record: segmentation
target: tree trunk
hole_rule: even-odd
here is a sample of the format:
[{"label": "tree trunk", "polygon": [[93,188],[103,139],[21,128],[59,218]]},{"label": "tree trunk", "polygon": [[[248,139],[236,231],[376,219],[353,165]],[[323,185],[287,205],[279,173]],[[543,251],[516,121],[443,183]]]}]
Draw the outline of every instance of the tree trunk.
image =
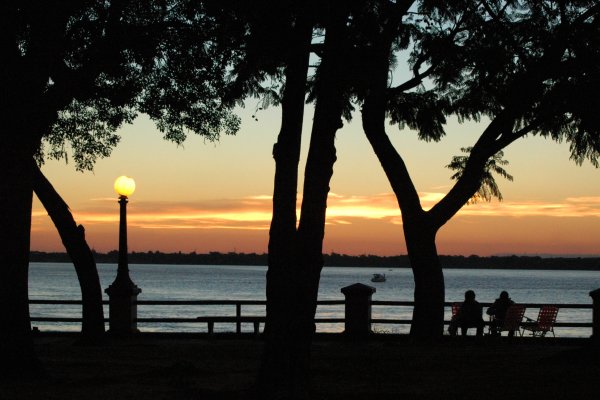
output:
[{"label": "tree trunk", "polygon": [[[283,106],[282,130],[274,149],[274,155],[277,165],[274,194],[273,219],[271,226],[269,249],[269,270],[267,276],[267,294],[268,298],[265,354],[263,360],[259,382],[259,390],[264,389],[265,381],[272,389],[267,398],[307,398],[310,352],[312,337],[315,330],[314,320],[320,274],[323,264],[322,253],[327,195],[336,157],[334,144],[335,134],[342,125],[341,118],[344,102],[342,86],[340,82],[344,58],[340,51],[343,46],[343,28],[348,13],[340,13],[338,6],[335,20],[326,27],[325,54],[321,67],[321,81],[317,86],[317,100],[305,175],[301,219],[296,232],[296,198],[302,112],[304,105],[304,90],[308,65],[308,52],[298,53],[295,67],[288,66],[286,77],[286,89]],[[304,31],[302,46],[310,45],[310,31]],[[266,374],[275,368],[280,368],[272,374]]]},{"label": "tree trunk", "polygon": [[445,289],[443,272],[435,244],[435,230],[427,227],[426,218],[419,218],[409,222],[403,217],[406,245],[415,283],[414,300],[415,304],[413,314],[410,335],[417,340],[429,341],[438,339],[443,335],[444,325],[444,311]]},{"label": "tree trunk", "polygon": [[310,360],[310,352],[315,326],[314,320],[316,311],[320,275],[323,265],[323,244],[329,183],[333,174],[333,166],[336,160],[335,134],[342,126],[342,113],[346,101],[345,92],[346,79],[344,75],[350,67],[343,63],[348,63],[346,25],[348,10],[341,6],[335,7],[326,28],[323,57],[319,72],[319,80],[316,86],[317,95],[310,143],[306,166],[300,220],[297,233],[297,262],[293,277],[294,289],[294,299],[292,311],[294,317],[291,332],[293,379],[294,394],[296,398],[306,397],[309,384]]},{"label": "tree trunk", "polygon": [[257,385],[258,390],[263,398],[276,398],[291,389],[291,367],[289,335],[293,318],[290,308],[292,300],[292,265],[295,259],[296,221],[296,211],[299,163],[310,45],[312,37],[312,23],[305,19],[300,18],[296,25],[286,69],[286,80],[282,103],[282,121],[278,140],[273,149],[273,155],[275,162],[275,172],[273,202],[273,212],[270,230],[268,266],[266,284],[267,307],[266,305],[265,343]]},{"label": "tree trunk", "polygon": [[29,136],[13,134],[12,130],[4,128],[0,133],[0,170],[2,174],[0,181],[0,317],[2,321],[0,329],[0,379],[35,375],[40,372],[40,365],[35,354],[31,332],[28,298],[28,274],[32,197],[32,160],[34,146]]},{"label": "tree trunk", "polygon": [[76,223],[67,205],[32,160],[33,178],[33,189],[47,211],[58,231],[64,246],[74,265],[81,289],[82,299],[82,339],[91,342],[98,341],[103,335],[105,331],[102,301],[102,291],[95,261],[92,252],[85,239],[84,227]]}]

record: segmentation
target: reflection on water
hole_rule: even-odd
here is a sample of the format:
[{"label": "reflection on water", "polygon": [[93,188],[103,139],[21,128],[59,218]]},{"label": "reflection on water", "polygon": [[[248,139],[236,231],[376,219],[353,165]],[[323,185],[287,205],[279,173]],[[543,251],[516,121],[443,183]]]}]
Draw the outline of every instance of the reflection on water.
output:
[{"label": "reflection on water", "polygon": [[[459,301],[463,299],[464,291],[470,289],[475,291],[479,302],[492,302],[502,290],[507,290],[515,302],[544,303],[591,304],[590,291],[600,287],[600,272],[591,271],[475,270],[445,270],[447,301]],[[130,272],[133,280],[142,290],[138,300],[264,300],[266,267],[240,266],[130,265]],[[372,300],[388,300],[411,301],[414,288],[411,271],[407,269],[396,269],[381,271],[365,268],[348,268],[328,267],[323,270],[319,292],[319,300],[344,300],[340,288],[359,282],[376,287]],[[58,299],[63,300],[80,299],[80,290],[72,265],[57,263],[32,263],[30,269],[30,299]],[[191,318],[204,315],[235,315],[235,305],[221,306],[138,306],[138,317],[168,317]],[[81,316],[80,306],[31,305],[32,316]],[[411,307],[374,306],[372,318],[410,319],[412,314]],[[139,324],[142,331],[206,331],[205,324],[163,324]],[[558,322],[591,322],[591,310],[561,309],[558,316]],[[116,276],[116,264],[99,264],[99,271],[102,287],[107,288]],[[318,307],[317,318],[343,318],[343,305],[336,306],[327,305]],[[557,336],[590,336],[591,328],[555,328]],[[34,323],[42,330],[79,330],[79,324]],[[374,325],[376,331],[408,333],[408,325]],[[264,306],[243,306],[242,315],[264,315]],[[343,331],[343,324],[320,324],[318,331]],[[386,272],[387,281],[382,283],[369,282],[373,272]],[[215,331],[229,331],[234,329],[233,324],[215,324]],[[537,310],[532,309],[525,314],[531,318],[537,318]],[[244,324],[245,330],[251,331],[251,324]],[[105,306],[105,317],[109,312]],[[445,319],[449,319],[449,309]]]}]

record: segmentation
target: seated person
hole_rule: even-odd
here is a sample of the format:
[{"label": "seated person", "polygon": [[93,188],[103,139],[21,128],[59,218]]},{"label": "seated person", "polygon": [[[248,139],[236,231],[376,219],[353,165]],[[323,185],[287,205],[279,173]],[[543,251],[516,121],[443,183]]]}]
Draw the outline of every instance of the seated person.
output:
[{"label": "seated person", "polygon": [[491,307],[486,311],[487,314],[493,317],[490,324],[490,333],[494,335],[499,334],[499,329],[503,324],[504,319],[507,311],[510,306],[515,303],[510,299],[509,295],[506,291],[502,291],[499,298],[495,300]]},{"label": "seated person", "polygon": [[451,320],[448,330],[451,335],[456,335],[458,327],[460,327],[463,336],[467,334],[467,329],[473,327],[477,328],[476,335],[481,337],[483,333],[484,322],[482,318],[482,306],[475,299],[475,294],[473,290],[469,290],[465,292],[465,299],[457,313]]}]

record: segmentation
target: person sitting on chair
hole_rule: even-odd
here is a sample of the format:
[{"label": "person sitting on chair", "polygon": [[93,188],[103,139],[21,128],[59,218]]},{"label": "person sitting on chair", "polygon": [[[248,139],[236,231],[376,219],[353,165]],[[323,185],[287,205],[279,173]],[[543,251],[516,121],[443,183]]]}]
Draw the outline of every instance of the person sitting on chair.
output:
[{"label": "person sitting on chair", "polygon": [[483,332],[484,322],[482,318],[482,306],[475,299],[475,293],[472,289],[465,292],[465,299],[457,313],[451,320],[448,330],[451,335],[456,335],[459,326],[464,337],[467,333],[468,328],[474,327],[477,329],[476,334],[478,336],[482,336]]},{"label": "person sitting on chair", "polygon": [[489,315],[493,317],[490,323],[490,334],[495,335],[499,333],[499,329],[503,324],[504,319],[507,311],[510,306],[515,303],[510,299],[508,292],[502,291],[499,298],[496,299],[492,305],[486,312]]}]

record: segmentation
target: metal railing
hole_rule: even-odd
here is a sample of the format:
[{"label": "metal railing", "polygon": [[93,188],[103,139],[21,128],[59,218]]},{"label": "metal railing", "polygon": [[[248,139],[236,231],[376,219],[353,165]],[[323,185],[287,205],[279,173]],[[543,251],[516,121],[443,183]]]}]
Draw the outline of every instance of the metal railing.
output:
[{"label": "metal railing", "polygon": [[[190,323],[207,324],[208,333],[213,332],[215,323],[230,323],[235,324],[235,332],[242,333],[242,323],[253,323],[255,333],[260,332],[260,324],[265,322],[265,315],[248,315],[243,312],[243,306],[266,306],[266,300],[137,300],[137,306],[235,306],[235,315],[228,314],[190,317],[138,317],[136,322],[145,324],[162,323]],[[47,317],[34,315],[30,318],[32,322],[55,322],[82,323],[82,317]],[[53,300],[31,299],[28,304],[39,305],[82,305],[82,300]],[[371,303],[372,307],[404,307],[411,308],[415,306],[413,301],[389,301],[373,300]],[[398,318],[371,318],[371,323],[375,324],[398,325],[410,325],[413,320]],[[591,320],[578,322],[556,322],[554,327],[589,328],[593,326]],[[592,304],[552,304],[564,309],[581,309],[592,310]],[[344,323],[346,318],[325,318],[317,316],[314,321],[318,324]],[[319,300],[317,306],[345,306],[345,300]],[[535,303],[519,303],[530,309],[538,309],[545,304]],[[445,302],[446,309],[450,309],[452,302]],[[491,303],[481,303],[483,307],[491,306]],[[105,300],[103,304],[107,305],[109,301]],[[338,313],[343,315],[343,309]],[[107,317],[104,322],[109,322]],[[449,320],[444,322],[448,324]]]}]

